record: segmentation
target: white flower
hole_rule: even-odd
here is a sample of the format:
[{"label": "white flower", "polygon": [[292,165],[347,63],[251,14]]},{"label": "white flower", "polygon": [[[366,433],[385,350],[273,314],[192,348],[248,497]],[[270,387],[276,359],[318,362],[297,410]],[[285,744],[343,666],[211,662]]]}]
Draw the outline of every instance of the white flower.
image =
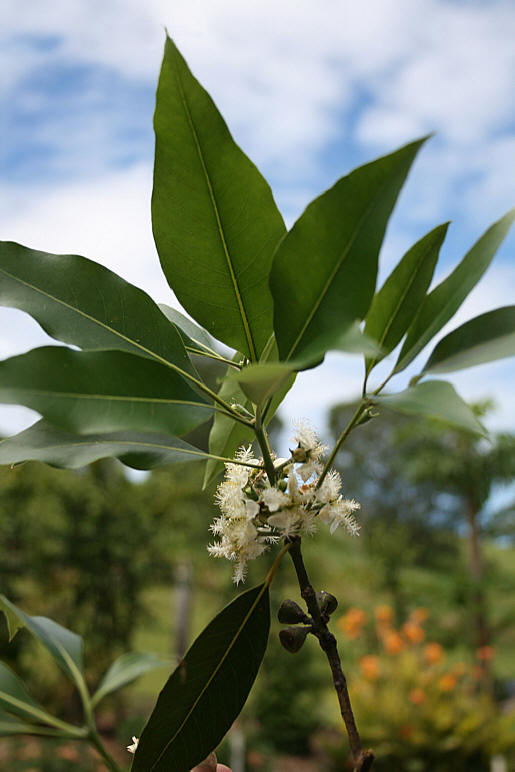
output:
[{"label": "white flower", "polygon": [[300,528],[299,510],[296,508],[282,510],[278,513],[268,517],[268,523],[281,532],[282,536],[286,537],[294,535],[298,533]]},{"label": "white flower", "polygon": [[339,495],[341,487],[341,478],[338,472],[334,470],[330,470],[327,474],[319,488],[316,491],[316,498],[322,503],[328,503],[337,499]]},{"label": "white flower", "polygon": [[345,500],[339,497],[336,501],[325,505],[320,511],[319,516],[320,520],[325,523],[330,524],[330,529],[331,535],[342,524],[350,534],[354,535],[358,535],[360,527],[352,513],[360,509],[360,504],[354,500]]},{"label": "white flower", "polygon": [[[234,484],[241,489],[247,485],[252,470],[249,467],[234,463],[226,463],[226,479]],[[253,463],[257,465],[258,463],[254,458],[251,446],[249,445],[247,448],[241,447],[237,452],[234,459],[246,463]]]},{"label": "white flower", "polygon": [[132,744],[128,746],[127,747],[128,752],[132,754],[134,754],[135,753],[139,743],[139,739],[133,735],[132,740]]},{"label": "white flower", "polygon": [[319,475],[322,470],[322,465],[317,460],[313,458],[309,458],[307,461],[300,465],[297,471],[305,483],[309,479],[314,475]]},{"label": "white flower", "polygon": [[297,442],[298,446],[307,452],[311,452],[318,448],[320,445],[318,436],[314,428],[306,420],[299,420],[294,423],[295,432],[292,437],[292,441]]},{"label": "white flower", "polygon": [[270,512],[274,512],[283,507],[288,505],[290,501],[290,497],[276,487],[267,487],[261,492],[260,497]]}]

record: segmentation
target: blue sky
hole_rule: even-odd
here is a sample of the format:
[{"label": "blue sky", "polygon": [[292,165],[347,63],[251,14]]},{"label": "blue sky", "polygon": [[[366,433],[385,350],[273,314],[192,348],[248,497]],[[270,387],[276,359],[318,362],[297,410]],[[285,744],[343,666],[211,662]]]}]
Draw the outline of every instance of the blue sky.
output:
[{"label": "blue sky", "polygon": [[[382,255],[381,281],[411,243],[442,221],[453,220],[436,278],[440,279],[491,223],[513,205],[512,180],[515,167],[515,136],[510,108],[514,54],[515,13],[509,1],[463,2],[448,0],[370,0],[365,5],[345,0],[249,0],[243,3],[232,0],[81,0],[25,1],[22,15],[17,1],[3,0],[0,16],[0,237],[50,251],[79,253],[103,263],[152,294],[159,301],[171,302],[170,292],[160,272],[151,236],[149,212],[153,148],[151,121],[165,25],[221,109],[236,138],[269,179],[281,208],[290,224],[312,198],[353,167],[432,130],[437,134],[420,155],[392,220]],[[328,404],[352,397],[359,388],[360,360],[329,355],[323,370],[304,374],[284,407],[286,417],[308,417],[321,424]],[[460,373],[450,378],[467,399],[493,394],[500,406],[492,425],[515,427],[515,367],[507,361]],[[514,303],[513,234],[504,244],[490,272],[466,302],[452,326],[493,307]],[[0,355],[7,356],[47,342],[36,324],[17,311],[1,310]],[[0,431],[15,431],[29,424],[34,416],[24,409],[0,408]]]}]

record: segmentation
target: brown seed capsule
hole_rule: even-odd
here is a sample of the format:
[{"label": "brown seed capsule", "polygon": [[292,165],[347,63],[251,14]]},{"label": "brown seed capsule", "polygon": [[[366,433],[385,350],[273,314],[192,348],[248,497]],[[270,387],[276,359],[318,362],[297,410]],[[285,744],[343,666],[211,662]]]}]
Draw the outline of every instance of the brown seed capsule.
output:
[{"label": "brown seed capsule", "polygon": [[305,642],[306,637],[310,630],[310,627],[286,627],[281,630],[279,634],[280,642],[285,649],[291,653],[295,653],[298,652]]},{"label": "brown seed capsule", "polygon": [[283,624],[297,624],[303,621],[305,614],[297,603],[291,599],[287,599],[282,602],[277,615],[279,622]]},{"label": "brown seed capsule", "polygon": [[331,594],[323,590],[316,593],[316,597],[321,612],[330,615],[335,611],[338,606],[338,602],[336,598]]}]

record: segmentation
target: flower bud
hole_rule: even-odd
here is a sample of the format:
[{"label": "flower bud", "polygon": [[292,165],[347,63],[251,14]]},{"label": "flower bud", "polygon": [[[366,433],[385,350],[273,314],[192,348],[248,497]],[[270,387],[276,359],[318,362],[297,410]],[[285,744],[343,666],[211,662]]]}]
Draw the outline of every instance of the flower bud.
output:
[{"label": "flower bud", "polygon": [[243,490],[247,497],[255,501],[259,499],[258,495],[254,489],[251,485],[247,485]]},{"label": "flower bud", "polygon": [[304,463],[307,459],[308,455],[305,449],[299,446],[295,450],[291,451],[293,460],[297,463]]},{"label": "flower bud", "polygon": [[335,611],[338,606],[338,602],[336,598],[331,594],[323,590],[316,593],[317,600],[321,613],[325,614],[330,615]]},{"label": "flower bud", "polygon": [[282,645],[288,652],[295,653],[299,651],[303,645],[310,628],[308,627],[286,627],[281,630],[279,634],[279,638]]},{"label": "flower bud", "polygon": [[305,618],[305,614],[297,603],[290,599],[287,599],[282,602],[277,614],[279,622],[283,624],[298,624]]},{"label": "flower bud", "polygon": [[277,488],[283,492],[285,492],[287,489],[287,481],[284,479],[280,479],[277,485]]}]

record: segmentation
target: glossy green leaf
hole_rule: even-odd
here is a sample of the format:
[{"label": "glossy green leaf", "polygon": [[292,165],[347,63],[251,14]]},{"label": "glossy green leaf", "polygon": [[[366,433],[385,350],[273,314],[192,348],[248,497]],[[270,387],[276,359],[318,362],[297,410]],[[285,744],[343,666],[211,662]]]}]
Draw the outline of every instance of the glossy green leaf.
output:
[{"label": "glossy green leaf", "polygon": [[366,318],[365,332],[377,340],[383,352],[378,356],[368,357],[366,361],[367,373],[396,347],[411,324],[419,309],[431,281],[438,258],[439,252],[446,235],[449,223],[445,223],[432,230],[411,247],[387,279],[381,289],[374,297]]},{"label": "glossy green leaf", "polygon": [[422,372],[449,372],[512,356],[515,356],[515,306],[507,306],[483,314],[467,322],[449,334],[438,343],[425,366]]},{"label": "glossy green leaf", "polygon": [[269,280],[274,301],[274,328],[282,361],[301,358],[307,348],[316,341],[321,357],[355,321],[363,319],[368,311],[375,289],[379,252],[388,220],[411,165],[424,139],[403,147],[398,151],[356,169],[311,203],[278,246]]},{"label": "glossy green leaf", "polygon": [[270,621],[268,585],[261,585],[240,595],[209,624],[196,640],[167,682],[160,694],[156,705],[141,735],[132,767],[132,772],[187,772],[210,753],[217,746],[241,711],[256,676],[266,648]]},{"label": "glossy green leaf", "polygon": [[59,468],[76,469],[104,458],[115,457],[128,466],[137,469],[150,469],[160,466],[188,461],[205,460],[206,454],[193,446],[176,437],[163,434],[134,432],[115,432],[108,434],[92,434],[80,435],[68,432],[41,420],[22,432],[0,442],[0,464],[18,464],[22,462],[38,460]]},{"label": "glossy green leaf", "polygon": [[10,306],[29,313],[49,335],[61,341],[88,349],[121,349],[170,365],[191,374],[196,375],[175,325],[171,325],[159,308],[147,294],[97,263],[76,255],[56,255],[38,251],[10,242],[0,242],[0,304]]},{"label": "glossy green leaf", "polygon": [[451,318],[488,268],[497,250],[506,236],[515,217],[515,208],[489,228],[465,256],[451,274],[427,295],[409,330],[393,372],[399,372],[406,368],[428,343]]},{"label": "glossy green leaf", "polygon": [[91,700],[92,706],[96,706],[105,696],[126,686],[144,674],[152,670],[164,667],[167,663],[160,659],[155,654],[149,653],[128,653],[121,656],[114,661],[105,674],[96,691]]},{"label": "glossy green leaf", "polygon": [[[20,734],[31,734],[31,729],[36,731],[41,728],[37,725],[27,723],[0,710],[0,737],[5,737]],[[34,716],[29,716],[33,722]]]},{"label": "glossy green leaf", "polygon": [[0,594],[0,610],[6,614],[11,639],[19,627],[26,627],[37,640],[41,642],[64,673],[75,681],[80,680],[83,669],[83,642],[81,637],[58,624],[52,620],[45,617],[27,615],[4,596]]},{"label": "glossy green leaf", "polygon": [[397,394],[388,394],[370,397],[373,403],[398,412],[439,419],[459,428],[476,434],[487,435],[486,430],[477,419],[472,410],[458,395],[451,384],[444,381],[435,380],[418,383]]},{"label": "glossy green leaf", "polygon": [[153,231],[163,270],[171,287],[186,311],[212,335],[254,361],[258,359],[272,331],[272,301],[268,285],[268,280],[274,249],[286,230],[269,186],[255,166],[234,142],[224,121],[211,98],[194,77],[172,40],[167,38],[157,93],[155,120],[156,146],[152,203]]},{"label": "glossy green leaf", "polygon": [[51,423],[74,432],[87,433],[130,430],[170,432],[175,435],[184,434],[209,418],[213,409],[173,370],[159,363],[121,351],[78,352],[61,347],[43,347],[0,362],[0,402],[24,405],[37,411]]},{"label": "glossy green leaf", "polygon": [[216,353],[213,348],[212,340],[206,331],[194,323],[187,317],[176,309],[164,304],[159,304],[159,307],[163,313],[177,328],[185,346],[191,347],[206,351],[210,353]]}]

